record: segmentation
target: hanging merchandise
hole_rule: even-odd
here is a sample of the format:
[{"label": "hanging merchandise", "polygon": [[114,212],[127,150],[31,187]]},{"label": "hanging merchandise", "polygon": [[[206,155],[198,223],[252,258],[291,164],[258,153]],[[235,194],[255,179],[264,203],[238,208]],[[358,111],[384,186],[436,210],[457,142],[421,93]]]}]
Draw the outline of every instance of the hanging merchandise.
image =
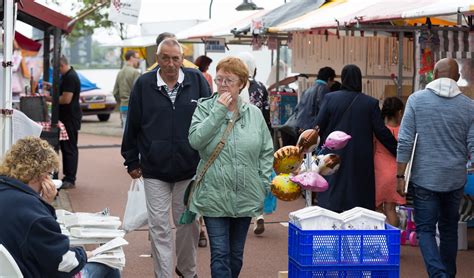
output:
[{"label": "hanging merchandise", "polygon": [[420,53],[420,67],[418,71],[419,75],[419,83],[420,88],[424,88],[427,84],[433,80],[433,73],[435,61],[436,60],[434,54],[435,53],[439,52],[440,42],[438,34],[429,30],[422,30],[419,37]]}]

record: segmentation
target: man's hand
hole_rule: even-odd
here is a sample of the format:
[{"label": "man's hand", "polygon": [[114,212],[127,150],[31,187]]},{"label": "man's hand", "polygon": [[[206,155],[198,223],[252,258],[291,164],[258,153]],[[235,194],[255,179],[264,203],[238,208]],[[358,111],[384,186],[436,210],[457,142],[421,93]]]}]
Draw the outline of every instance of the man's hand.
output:
[{"label": "man's hand", "polygon": [[405,197],[406,193],[405,192],[405,180],[400,178],[398,178],[397,181],[397,192],[400,196]]},{"label": "man's hand", "polygon": [[137,179],[141,177],[142,176],[142,172],[141,168],[138,168],[133,170],[129,172],[128,172],[130,176],[134,179]]},{"label": "man's hand", "polygon": [[53,182],[52,182],[51,178],[47,177],[46,179],[45,177],[41,183],[41,189],[40,194],[44,200],[50,204],[53,202],[57,194],[57,190]]}]

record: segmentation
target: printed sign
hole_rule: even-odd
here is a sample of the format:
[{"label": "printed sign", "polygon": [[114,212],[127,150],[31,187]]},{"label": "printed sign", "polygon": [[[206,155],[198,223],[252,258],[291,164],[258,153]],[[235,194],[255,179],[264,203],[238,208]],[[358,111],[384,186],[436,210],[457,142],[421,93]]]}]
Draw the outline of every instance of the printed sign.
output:
[{"label": "printed sign", "polygon": [[207,39],[205,45],[205,50],[206,52],[225,53],[225,39]]},{"label": "printed sign", "polygon": [[136,25],[137,23],[141,5],[141,0],[111,0],[111,3],[109,11],[109,15],[108,19],[111,21],[128,24]]}]

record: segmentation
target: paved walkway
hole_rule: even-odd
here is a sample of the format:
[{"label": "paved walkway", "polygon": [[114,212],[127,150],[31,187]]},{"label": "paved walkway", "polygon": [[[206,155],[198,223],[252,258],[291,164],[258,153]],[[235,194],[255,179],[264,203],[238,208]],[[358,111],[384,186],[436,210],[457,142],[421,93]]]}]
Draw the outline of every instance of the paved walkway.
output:
[{"label": "paved walkway", "polygon": [[[92,120],[84,123],[79,137],[80,152],[77,188],[60,192],[60,204],[65,207],[70,206],[73,211],[97,212],[108,206],[112,215],[123,216],[128,190],[131,180],[124,168],[119,146],[122,138],[115,136],[101,136],[85,133],[91,130],[90,125],[96,125],[95,129],[102,132],[100,125]],[[255,236],[250,229],[247,239],[244,258],[244,266],[240,277],[276,277],[279,270],[287,270],[287,228],[279,223],[286,222],[288,213],[304,206],[304,201],[301,199],[293,202],[279,202],[277,212],[267,217],[266,232],[261,236]],[[125,235],[130,244],[125,249],[127,262],[122,276],[126,278],[147,277],[153,277],[152,260],[149,256],[150,252],[150,245],[148,241],[148,233],[146,229]],[[417,247],[401,246],[401,277],[426,277],[420,252]],[[469,229],[469,245],[471,250],[458,252],[458,277],[474,277],[474,270],[471,265],[474,261],[474,229]],[[198,249],[198,277],[210,277],[209,256],[209,247]]]}]

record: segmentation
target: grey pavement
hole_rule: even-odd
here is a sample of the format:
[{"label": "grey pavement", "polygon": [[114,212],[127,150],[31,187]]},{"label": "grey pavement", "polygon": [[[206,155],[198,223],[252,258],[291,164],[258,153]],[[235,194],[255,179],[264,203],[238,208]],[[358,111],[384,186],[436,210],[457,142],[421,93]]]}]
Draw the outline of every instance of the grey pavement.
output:
[{"label": "grey pavement", "polygon": [[[79,137],[79,164],[77,184],[75,189],[61,190],[58,205],[75,211],[92,212],[100,211],[107,206],[110,210],[112,215],[123,216],[128,190],[131,180],[123,166],[123,160],[120,154],[121,133],[120,122],[116,112],[109,122],[99,122],[95,117],[85,118]],[[266,232],[261,236],[255,236],[250,229],[248,234],[244,257],[244,265],[240,277],[277,277],[278,271],[288,270],[287,246],[288,242],[288,232],[286,227],[279,222],[287,222],[288,213],[304,206],[304,200],[300,199],[292,202],[285,202],[279,201],[277,211],[273,214],[266,217]],[[150,245],[146,228],[129,233],[125,237],[129,244],[125,249],[126,259],[126,266],[123,272],[123,277],[127,278],[144,277],[153,277],[152,260],[150,256]],[[400,277],[427,277],[419,248],[408,246],[401,246],[401,258]],[[474,260],[474,229],[469,229],[468,236],[470,250],[458,252],[458,277],[474,278],[474,268],[470,265]],[[210,261],[209,247],[198,249],[198,277],[210,277]]]}]

